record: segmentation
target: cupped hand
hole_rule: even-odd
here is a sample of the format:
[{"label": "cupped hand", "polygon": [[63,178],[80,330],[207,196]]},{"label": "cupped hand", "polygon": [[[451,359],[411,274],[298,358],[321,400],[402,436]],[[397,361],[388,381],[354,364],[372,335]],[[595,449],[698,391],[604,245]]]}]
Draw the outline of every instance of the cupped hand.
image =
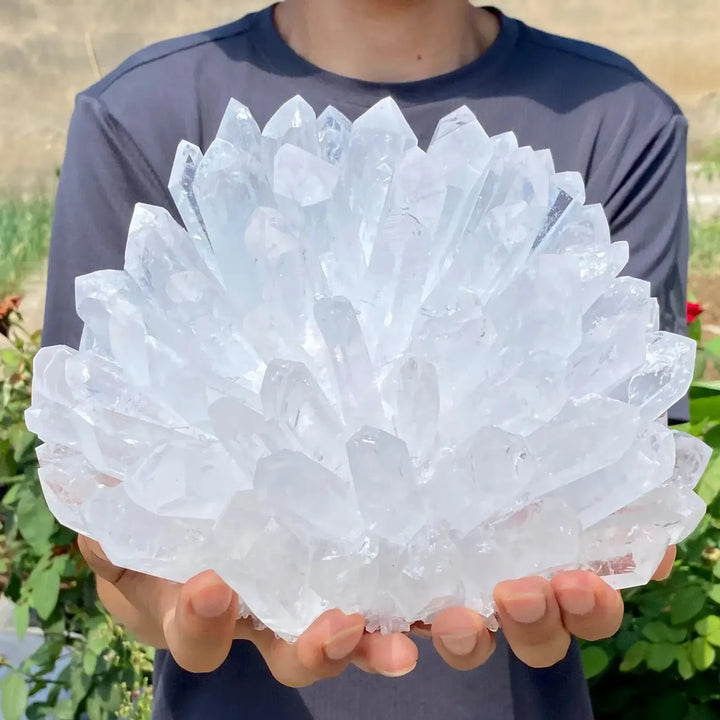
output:
[{"label": "cupped hand", "polygon": [[[587,571],[570,571],[560,573],[549,581],[539,577],[532,577],[500,583],[494,593],[499,621],[509,645],[517,657],[531,667],[548,667],[562,660],[566,655],[573,636],[587,640],[596,640],[609,637],[616,633],[622,621],[624,608],[621,594],[614,590],[595,574]],[[479,615],[465,608],[448,608],[435,618],[429,631],[436,649],[443,659],[452,667],[459,670],[471,670],[483,664],[491,655],[495,646],[494,634],[488,631]],[[670,573],[675,557],[675,548],[671,547],[652,578],[658,580],[665,579]]]},{"label": "cupped hand", "polygon": [[237,619],[239,603],[237,595],[212,571],[204,572],[182,585],[115,566],[109,560],[98,543],[85,537],[79,537],[79,547],[90,567],[97,575],[99,596],[111,614],[142,641],[155,647],[169,650],[178,664],[190,672],[202,673],[216,670],[227,657],[234,640],[247,640],[255,644],[272,673],[279,682],[292,687],[301,687],[339,674],[351,663],[368,672],[397,678],[411,671],[417,662],[417,648],[408,636],[371,634],[365,632],[365,619],[359,615],[346,615],[336,610],[327,611],[294,643],[283,642],[269,630],[257,631],[249,619]]}]

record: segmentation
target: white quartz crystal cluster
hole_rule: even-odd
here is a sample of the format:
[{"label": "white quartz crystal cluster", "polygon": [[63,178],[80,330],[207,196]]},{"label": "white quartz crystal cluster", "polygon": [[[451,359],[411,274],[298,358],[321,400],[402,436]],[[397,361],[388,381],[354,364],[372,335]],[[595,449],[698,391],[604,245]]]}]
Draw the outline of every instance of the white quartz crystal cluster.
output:
[{"label": "white quartz crystal cluster", "polygon": [[365,614],[370,630],[398,631],[451,605],[467,605],[491,619],[493,587],[500,580],[570,568],[591,568],[617,588],[646,583],[668,544],[686,537],[704,514],[703,502],[692,492],[708,460],[709,449],[693,437],[667,429],[660,416],[687,391],[693,369],[694,342],[658,329],[658,305],[646,281],[618,275],[628,261],[628,245],[612,241],[602,207],[586,204],[580,174],[555,171],[550,153],[519,146],[512,132],[490,138],[467,107],[442,118],[426,152],[392,99],[383,100],[352,123],[332,106],[319,116],[298,96],[282,106],[261,131],[247,108],[233,100],[206,154],[187,142],[180,144],[169,187],[186,230],[164,209],[139,204],[131,222],[124,269],[99,271],[77,279],[77,310],[85,325],[80,349],[49,347],[38,353],[28,426],[40,436],[41,480],[50,508],[62,523],[99,541],[113,563],[180,582],[212,567],[241,595],[245,611],[281,636],[292,640],[328,607]]}]

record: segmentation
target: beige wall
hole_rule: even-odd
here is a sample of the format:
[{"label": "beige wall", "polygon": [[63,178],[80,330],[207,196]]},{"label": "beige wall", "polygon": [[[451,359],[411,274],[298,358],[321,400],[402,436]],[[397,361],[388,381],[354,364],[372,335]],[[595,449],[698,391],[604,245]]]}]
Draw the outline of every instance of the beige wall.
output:
[{"label": "beige wall", "polygon": [[[110,70],[131,52],[152,41],[226,22],[266,3],[260,0],[35,0],[0,0],[0,189],[27,187],[46,183],[61,160],[65,132],[74,94],[96,79],[95,61],[103,73]],[[673,93],[690,116],[694,148],[698,148],[709,136],[720,135],[720,0],[496,0],[508,12],[547,29],[607,45],[629,56],[650,76]]]},{"label": "beige wall", "polygon": [[692,153],[697,156],[710,138],[720,138],[720,0],[499,0],[499,4],[508,12],[546,30],[604,45],[630,58],[653,80],[670,93],[681,105],[690,119]]}]

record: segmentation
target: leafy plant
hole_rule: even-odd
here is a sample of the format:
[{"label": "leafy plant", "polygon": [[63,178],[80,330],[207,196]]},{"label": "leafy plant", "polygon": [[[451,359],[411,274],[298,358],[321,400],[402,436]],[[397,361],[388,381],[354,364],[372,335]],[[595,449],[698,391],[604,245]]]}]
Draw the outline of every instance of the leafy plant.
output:
[{"label": "leafy plant", "polygon": [[601,642],[583,644],[582,651],[586,675],[590,680],[595,712],[599,720],[606,718],[629,720],[702,720],[720,717],[720,497],[720,381],[704,380],[707,370],[712,364],[720,371],[720,338],[701,342],[700,307],[688,305],[689,334],[699,342],[695,376],[690,392],[691,422],[677,428],[703,438],[714,450],[709,467],[696,490],[709,506],[706,515],[695,533],[678,547],[678,556],[669,580],[624,592],[626,610],[621,629],[615,637]]},{"label": "leafy plant", "polygon": [[[5,720],[19,720],[25,713],[30,720],[45,718],[68,720],[84,717],[99,720],[121,717],[131,720],[149,719],[151,699],[149,679],[152,668],[152,651],[136,643],[103,610],[97,599],[94,581],[76,546],[74,534],[57,523],[46,506],[39,481],[35,451],[38,439],[26,429],[22,415],[30,402],[33,357],[39,347],[40,333],[29,335],[23,331],[16,301],[3,304],[0,331],[9,340],[0,352],[0,491],[0,581],[2,592],[16,604],[14,612],[17,633],[22,638],[32,625],[43,630],[43,644],[18,667],[9,668],[0,685],[0,707]],[[0,663],[9,665],[2,657]]]}]

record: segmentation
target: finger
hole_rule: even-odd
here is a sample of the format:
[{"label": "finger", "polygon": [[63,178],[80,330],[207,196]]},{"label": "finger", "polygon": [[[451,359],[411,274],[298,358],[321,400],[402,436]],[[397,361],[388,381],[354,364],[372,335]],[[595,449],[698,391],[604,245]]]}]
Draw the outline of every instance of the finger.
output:
[{"label": "finger", "polygon": [[226,658],[231,647],[238,609],[238,596],[212,571],[200,574],[183,585],[117,567],[106,556],[98,542],[85,537],[79,537],[79,548],[91,568],[97,575],[113,585],[136,608],[140,608],[161,627],[165,643],[178,664],[186,670],[197,673],[214,671]]},{"label": "finger", "polygon": [[465,671],[474,669],[485,663],[495,649],[495,637],[487,629],[480,615],[464,608],[449,608],[438,615],[432,623],[432,635],[434,647],[446,663],[455,669]]},{"label": "finger", "polygon": [[557,574],[550,582],[561,611],[563,623],[569,633],[585,640],[597,640],[610,637],[618,631],[623,617],[623,603],[622,596],[599,577],[593,573],[585,571],[570,571]]},{"label": "finger", "polygon": [[105,554],[98,542],[82,535],[78,537],[78,548],[86,561],[95,574],[114,585],[119,581],[126,570],[118,567],[111,563]]},{"label": "finger", "polygon": [[653,575],[651,580],[661,581],[668,578],[672,571],[676,557],[676,547],[671,545],[667,550],[662,561]]},{"label": "finger", "polygon": [[214,671],[224,662],[231,648],[238,611],[238,597],[213,571],[207,571],[191,579],[183,586],[166,585],[168,589],[160,599],[163,614],[162,625],[168,647],[178,665],[190,672],[201,673]]},{"label": "finger", "polygon": [[255,630],[249,620],[237,624],[235,637],[249,640],[256,645],[272,674],[280,683],[290,687],[303,687],[325,678],[334,677],[344,670],[364,633],[365,619],[360,615],[347,616],[337,610],[331,610],[321,615],[295,643],[289,643],[277,638],[271,630],[259,631]]},{"label": "finger", "polygon": [[498,584],[494,594],[500,620],[505,636],[515,655],[529,666],[538,668],[551,666],[565,657],[570,645],[570,635],[563,625],[560,610],[550,583],[539,577],[532,577]]},{"label": "finger", "polygon": [[365,620],[362,615],[356,614],[348,616],[338,610],[330,610],[318,618],[299,639],[297,645],[297,655],[303,666],[314,672],[328,676],[336,674],[348,664],[351,655],[356,649],[363,636],[365,628]]},{"label": "finger", "polygon": [[392,678],[397,678],[409,674],[416,667],[418,659],[418,650],[416,645],[408,636],[401,634],[384,635],[376,632],[364,634],[352,658],[353,663],[361,669],[370,673],[375,673]]},{"label": "finger", "polygon": [[[84,536],[78,536],[78,546],[87,563],[95,575],[109,583],[126,599],[128,603],[140,613],[151,619],[160,626],[162,618],[162,609],[159,603],[160,598],[167,594],[168,581],[164,580],[116,566],[108,559],[98,542]],[[166,602],[174,603],[174,599],[165,598]]]}]

